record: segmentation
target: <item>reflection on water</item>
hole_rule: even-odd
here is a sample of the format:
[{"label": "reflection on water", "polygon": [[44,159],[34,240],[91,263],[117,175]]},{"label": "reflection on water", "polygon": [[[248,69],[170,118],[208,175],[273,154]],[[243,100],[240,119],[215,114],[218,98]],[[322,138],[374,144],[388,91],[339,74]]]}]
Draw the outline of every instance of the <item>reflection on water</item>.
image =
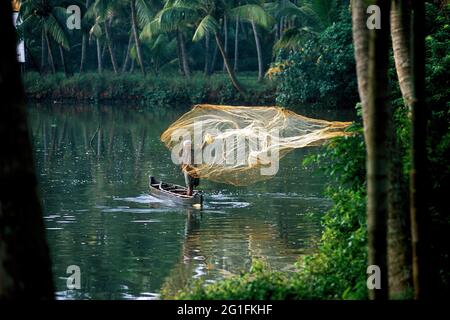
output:
[{"label": "reflection on water", "polygon": [[[152,174],[166,181],[182,184],[183,178],[178,167],[171,163],[170,154],[159,140],[159,134],[183,113],[178,110],[165,109],[145,111],[128,107],[58,106],[30,106],[29,115],[47,231],[59,299],[156,299],[162,287],[168,290],[177,290],[191,279],[203,277],[209,282],[229,276],[249,267],[253,258],[265,260],[275,269],[292,270],[299,255],[311,252],[318,238],[320,213],[325,211],[331,203],[321,197],[324,179],[300,168],[304,155],[318,151],[314,149],[297,150],[282,160],[279,174],[273,179],[256,185],[240,188],[203,181],[201,186],[206,196],[203,210],[181,208],[172,203],[159,200],[148,194],[148,176]],[[81,290],[66,290],[66,268],[71,265],[78,265],[81,269]]]}]

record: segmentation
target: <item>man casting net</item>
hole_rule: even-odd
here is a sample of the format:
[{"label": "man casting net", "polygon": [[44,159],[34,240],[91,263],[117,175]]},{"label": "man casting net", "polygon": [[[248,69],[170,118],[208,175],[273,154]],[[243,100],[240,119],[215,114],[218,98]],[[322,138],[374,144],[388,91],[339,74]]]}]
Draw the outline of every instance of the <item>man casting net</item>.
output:
[{"label": "man casting net", "polygon": [[[204,179],[241,186],[272,178],[278,171],[280,159],[293,149],[319,145],[331,138],[346,135],[345,130],[350,124],[349,122],[328,121],[308,118],[278,107],[246,107],[207,105],[197,105],[171,125],[161,136],[161,140],[172,152],[172,162],[182,165],[184,171],[192,177]],[[186,152],[186,140],[192,148]]]}]

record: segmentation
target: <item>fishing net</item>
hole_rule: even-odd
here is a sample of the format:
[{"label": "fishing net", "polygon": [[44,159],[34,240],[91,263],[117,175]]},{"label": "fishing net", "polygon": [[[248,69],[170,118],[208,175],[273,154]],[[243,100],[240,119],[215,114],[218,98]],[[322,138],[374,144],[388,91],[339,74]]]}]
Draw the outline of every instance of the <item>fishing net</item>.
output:
[{"label": "fishing net", "polygon": [[294,149],[320,145],[325,141],[331,138],[346,135],[345,130],[350,124],[349,122],[328,121],[308,118],[278,107],[246,107],[207,105],[198,105],[182,116],[169,127],[161,136],[161,140],[171,151],[171,157],[173,162],[180,165],[192,177],[212,180],[218,182],[242,186],[271,178],[278,172],[280,159]]}]

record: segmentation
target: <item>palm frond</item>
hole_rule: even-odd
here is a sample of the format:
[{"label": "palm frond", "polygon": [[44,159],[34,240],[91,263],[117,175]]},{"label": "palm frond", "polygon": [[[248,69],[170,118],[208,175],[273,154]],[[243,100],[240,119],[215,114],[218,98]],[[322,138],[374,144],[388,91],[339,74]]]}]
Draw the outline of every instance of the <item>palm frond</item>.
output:
[{"label": "palm frond", "polygon": [[210,15],[207,15],[207,16],[203,18],[197,27],[197,28],[193,37],[193,41],[195,42],[199,41],[204,38],[207,34],[211,34],[216,32],[219,28],[219,24],[215,18]]},{"label": "palm frond", "polygon": [[140,39],[142,40],[146,40],[150,39],[156,35],[160,34],[161,33],[161,29],[158,20],[154,20],[149,23],[146,24],[140,34]]},{"label": "palm frond", "polygon": [[244,21],[253,21],[257,24],[265,28],[269,28],[273,25],[274,21],[273,17],[268,14],[264,9],[264,8],[259,5],[255,4],[247,4],[231,9],[228,14],[233,17],[238,18]]},{"label": "palm frond", "polygon": [[285,31],[282,37],[275,44],[273,50],[275,52],[281,49],[300,49],[304,45],[306,41],[312,38],[318,34],[318,33],[306,27],[301,28],[292,28]]},{"label": "palm frond", "polygon": [[102,29],[99,23],[95,23],[91,28],[89,32],[89,33],[92,37],[92,35],[97,39],[101,37],[103,33]]},{"label": "palm frond", "polygon": [[144,26],[149,23],[150,23],[153,18],[153,16],[152,9],[147,1],[143,0],[136,0],[136,7],[137,19],[138,23],[140,26]]},{"label": "palm frond", "polygon": [[157,16],[156,20],[158,21],[160,30],[163,32],[168,32],[173,31],[181,27],[193,22],[198,19],[198,12],[194,8],[186,7],[173,6],[173,7],[162,9]]},{"label": "palm frond", "polygon": [[57,43],[67,50],[69,49],[69,43],[68,38],[63,28],[57,20],[54,15],[49,15],[45,21],[45,27],[47,31]]}]

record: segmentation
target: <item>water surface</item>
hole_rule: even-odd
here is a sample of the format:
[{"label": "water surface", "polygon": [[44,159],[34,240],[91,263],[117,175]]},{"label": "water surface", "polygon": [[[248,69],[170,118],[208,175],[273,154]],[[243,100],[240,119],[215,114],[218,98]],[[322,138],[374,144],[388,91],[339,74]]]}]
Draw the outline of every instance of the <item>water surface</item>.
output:
[{"label": "water surface", "polygon": [[[319,152],[318,148],[301,149],[291,153],[281,161],[279,174],[273,179],[247,187],[236,187],[203,181],[201,187],[206,193],[204,210],[181,208],[148,195],[148,176],[152,174],[166,181],[183,184],[183,178],[179,168],[171,162],[169,152],[159,140],[160,134],[186,110],[172,109],[143,110],[127,106],[30,105],[29,115],[48,240],[50,247],[58,299],[156,299],[163,287],[174,292],[195,277],[213,281],[247,270],[253,258],[264,260],[275,270],[294,270],[294,264],[300,255],[312,252],[320,235],[320,216],[331,204],[323,196],[324,178],[302,168],[301,163],[305,155]],[[71,265],[78,265],[81,270],[81,290],[68,290],[66,268]],[[332,115],[318,112],[314,116],[332,120]]]}]

